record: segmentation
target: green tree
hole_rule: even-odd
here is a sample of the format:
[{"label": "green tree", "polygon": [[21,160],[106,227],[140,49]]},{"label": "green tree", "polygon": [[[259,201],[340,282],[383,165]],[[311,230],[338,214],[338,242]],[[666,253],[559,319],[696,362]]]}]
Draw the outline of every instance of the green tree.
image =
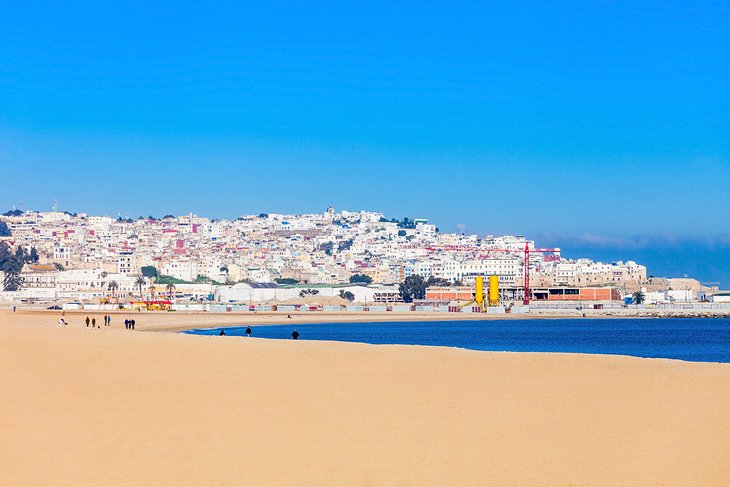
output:
[{"label": "green tree", "polygon": [[135,281],[135,285],[138,286],[140,299],[141,298],[143,297],[142,291],[142,287],[146,285],[146,280],[144,276],[139,276]]},{"label": "green tree", "polygon": [[299,280],[292,278],[275,278],[274,280],[277,284],[284,285],[291,285],[298,284]]},{"label": "green tree", "polygon": [[404,281],[399,286],[399,290],[401,298],[404,302],[411,302],[425,298],[426,287],[426,283],[422,276],[416,274],[406,277]]},{"label": "green tree", "polygon": [[174,291],[175,291],[176,287],[174,283],[170,282],[171,283],[168,283],[166,287],[168,294],[168,299],[172,300],[172,296]]},{"label": "green tree", "polygon": [[11,236],[11,233],[7,225],[4,221],[0,221],[0,237],[7,237]]},{"label": "green tree", "polygon": [[118,283],[114,280],[112,280],[108,285],[107,287],[108,291],[112,293],[112,294],[117,291],[119,287]]},{"label": "green tree", "polygon": [[310,289],[305,289],[300,292],[300,297],[313,296],[319,294],[319,290],[308,288]]},{"label": "green tree", "polygon": [[172,276],[166,275],[162,275],[161,273],[155,281],[159,284],[167,284],[171,283],[176,284],[183,284],[188,283],[190,282],[180,279],[176,278]]},{"label": "green tree", "polygon": [[18,247],[15,253],[11,252],[8,244],[4,242],[0,242],[0,269],[4,274],[3,285],[3,289],[7,291],[15,291],[19,289],[22,283],[21,272],[26,260],[26,256],[22,248]]},{"label": "green tree", "polygon": [[53,264],[55,268],[59,271],[64,271],[65,269],[65,267],[61,264],[57,262],[54,262]]},{"label": "green tree", "polygon": [[340,290],[339,295],[342,298],[352,302],[355,298],[355,296],[352,292],[344,290]]},{"label": "green tree", "polygon": [[157,278],[158,276],[158,272],[155,266],[144,266],[141,268],[142,276],[150,278]]},{"label": "green tree", "polygon": [[641,290],[637,290],[639,291],[635,291],[632,295],[633,301],[634,304],[639,305],[644,303],[645,301],[645,295]]},{"label": "green tree", "polygon": [[349,282],[352,283],[360,283],[371,284],[373,280],[370,276],[362,274],[355,274],[351,276],[350,275]]},{"label": "green tree", "polygon": [[320,245],[319,249],[323,251],[328,255],[332,255],[334,246],[332,242],[327,242]]},{"label": "green tree", "polygon": [[433,276],[431,276],[427,279],[426,283],[426,287],[448,287],[452,285],[450,281],[446,279],[442,278],[438,278]]}]

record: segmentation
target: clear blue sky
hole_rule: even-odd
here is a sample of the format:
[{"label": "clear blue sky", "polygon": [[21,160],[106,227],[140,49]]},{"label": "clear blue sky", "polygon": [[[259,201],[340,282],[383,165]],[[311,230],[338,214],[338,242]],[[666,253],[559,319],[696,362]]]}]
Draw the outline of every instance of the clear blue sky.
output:
[{"label": "clear blue sky", "polygon": [[730,223],[730,6],[727,2],[642,2],[630,1],[465,3],[410,2],[265,2],[126,2],[115,7],[103,2],[2,2],[0,35],[0,208],[49,209],[55,197],[62,209],[130,216],[193,212],[212,217],[233,217],[251,212],[317,212],[327,207],[382,210],[389,216],[427,216],[445,231],[524,234],[547,241],[597,244],[608,238],[626,239],[625,251],[638,242],[726,242]]}]

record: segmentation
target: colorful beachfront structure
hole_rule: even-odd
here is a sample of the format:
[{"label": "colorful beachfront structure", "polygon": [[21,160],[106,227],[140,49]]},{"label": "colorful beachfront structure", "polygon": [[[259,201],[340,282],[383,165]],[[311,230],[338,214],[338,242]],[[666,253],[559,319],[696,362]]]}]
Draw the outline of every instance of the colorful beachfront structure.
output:
[{"label": "colorful beachfront structure", "polygon": [[[621,289],[614,287],[579,287],[561,286],[559,287],[550,287],[532,288],[531,293],[531,301],[583,301],[587,302],[598,301],[621,301],[622,297]],[[433,301],[471,301],[474,297],[474,288],[466,285],[461,287],[429,287],[426,291],[426,300]],[[522,288],[511,287],[499,288],[503,299],[517,299],[523,292]]]}]

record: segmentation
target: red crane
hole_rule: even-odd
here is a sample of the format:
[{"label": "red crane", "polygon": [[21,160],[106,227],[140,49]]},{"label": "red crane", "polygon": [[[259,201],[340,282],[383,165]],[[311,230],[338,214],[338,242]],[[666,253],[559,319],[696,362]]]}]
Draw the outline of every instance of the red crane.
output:
[{"label": "red crane", "polygon": [[531,253],[551,253],[560,254],[560,248],[529,248],[529,243],[526,241],[524,250],[510,249],[497,249],[472,247],[456,246],[430,247],[426,247],[426,250],[459,251],[478,252],[483,252],[488,255],[491,252],[520,253],[524,252],[524,293],[523,304],[529,305],[531,293],[529,271],[529,258]]}]

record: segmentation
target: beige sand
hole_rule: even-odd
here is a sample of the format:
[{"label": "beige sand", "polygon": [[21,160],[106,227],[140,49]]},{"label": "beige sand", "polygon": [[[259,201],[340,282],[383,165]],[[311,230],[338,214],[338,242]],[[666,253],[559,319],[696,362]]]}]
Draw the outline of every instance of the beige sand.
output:
[{"label": "beige sand", "polygon": [[[730,480],[730,365],[606,356],[488,353],[452,349],[192,336],[167,333],[128,332],[120,328],[122,315],[115,315],[115,329],[93,330],[80,326],[80,316],[70,315],[71,328],[56,328],[57,314],[0,312],[0,485],[307,485],[670,485],[725,486]],[[157,327],[179,326],[181,316],[153,315]]]}]

